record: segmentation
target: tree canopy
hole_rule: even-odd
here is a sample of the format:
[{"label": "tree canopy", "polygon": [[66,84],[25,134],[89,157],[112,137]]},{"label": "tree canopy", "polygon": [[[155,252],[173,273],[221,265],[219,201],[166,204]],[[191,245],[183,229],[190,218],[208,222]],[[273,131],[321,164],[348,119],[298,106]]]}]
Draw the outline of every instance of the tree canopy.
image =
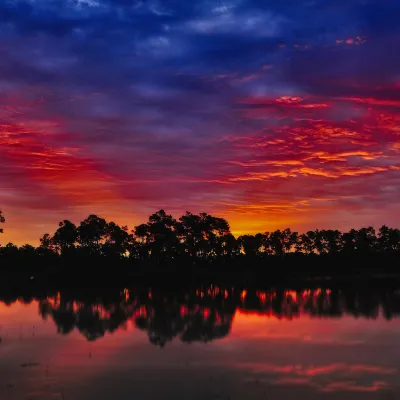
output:
[{"label": "tree canopy", "polygon": [[[4,224],[5,223],[5,219],[3,215],[1,209],[0,212],[0,224]],[[1,227],[0,229],[0,233],[3,233],[3,229]]]},{"label": "tree canopy", "polygon": [[[252,259],[270,257],[282,258],[288,255],[316,256],[390,254],[400,254],[400,230],[382,226],[377,233],[373,227],[354,229],[342,233],[338,230],[311,230],[305,233],[298,233],[288,228],[271,232],[258,233],[254,235],[248,234],[235,238],[230,229],[229,223],[224,219],[206,213],[194,214],[187,212],[177,220],[162,209],[148,217],[148,222],[139,225],[130,231],[127,226],[120,226],[113,222],[92,214],[77,225],[68,220],[62,220],[53,234],[46,233],[40,240],[40,246],[36,248],[28,245],[19,248],[10,243],[0,249],[0,257],[13,257],[19,254],[24,257],[43,256],[62,257],[85,256],[119,259],[130,259],[142,262],[154,262],[159,263],[183,260],[190,262],[197,260],[207,261],[245,257]],[[0,224],[6,220],[0,210]]]}]

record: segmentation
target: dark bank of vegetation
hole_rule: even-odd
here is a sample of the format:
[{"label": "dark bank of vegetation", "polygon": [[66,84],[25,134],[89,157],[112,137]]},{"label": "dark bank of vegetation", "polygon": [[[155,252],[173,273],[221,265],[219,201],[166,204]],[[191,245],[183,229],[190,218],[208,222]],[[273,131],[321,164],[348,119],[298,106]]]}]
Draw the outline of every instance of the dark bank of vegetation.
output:
[{"label": "dark bank of vegetation", "polygon": [[91,341],[99,339],[120,329],[124,329],[129,325],[148,333],[149,342],[161,347],[175,339],[188,343],[200,341],[205,342],[223,338],[229,335],[234,317],[238,313],[255,313],[260,318],[274,318],[291,320],[303,317],[312,318],[340,318],[346,316],[373,319],[380,317],[389,320],[400,317],[400,292],[395,285],[389,285],[384,288],[369,287],[362,285],[319,287],[302,286],[290,287],[273,287],[261,289],[245,289],[241,286],[226,286],[204,285],[172,292],[150,288],[145,286],[128,289],[109,289],[101,292],[84,290],[49,290],[43,291],[35,289],[15,291],[7,287],[0,289],[0,301],[9,306],[16,302],[27,304],[34,303],[43,319],[53,321],[57,328],[58,333],[66,335],[75,330],[79,332]]},{"label": "dark bank of vegetation", "polygon": [[[61,221],[54,234],[46,234],[41,238],[39,248],[28,245],[17,247],[11,243],[0,247],[0,274],[55,280],[78,282],[102,280],[108,283],[126,281],[129,277],[165,281],[205,278],[238,281],[259,279],[264,276],[273,279],[338,278],[395,274],[399,273],[400,247],[400,230],[382,226],[377,233],[372,227],[342,232],[335,230],[316,230],[300,234],[289,229],[234,237],[226,220],[203,213],[196,215],[188,212],[178,220],[160,210],[149,217],[148,222],[135,227],[133,231],[92,214],[77,226],[68,220]],[[0,212],[0,223],[4,223],[5,219]]]}]

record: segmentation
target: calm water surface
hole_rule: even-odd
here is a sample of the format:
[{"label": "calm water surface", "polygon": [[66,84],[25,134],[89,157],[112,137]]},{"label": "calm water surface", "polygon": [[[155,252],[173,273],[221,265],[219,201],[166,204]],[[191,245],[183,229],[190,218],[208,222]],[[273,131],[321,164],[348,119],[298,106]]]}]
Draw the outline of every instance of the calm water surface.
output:
[{"label": "calm water surface", "polygon": [[119,301],[87,302],[58,294],[40,299],[18,300],[0,303],[0,400],[47,399],[85,400],[92,399],[261,399],[354,399],[357,395],[364,399],[400,399],[400,320],[396,318],[400,295],[398,291],[373,293],[357,293],[326,290],[272,291],[251,293],[243,290],[235,295],[233,290],[206,288],[178,298],[157,296],[149,291],[146,295],[135,295],[134,291],[123,290]]}]

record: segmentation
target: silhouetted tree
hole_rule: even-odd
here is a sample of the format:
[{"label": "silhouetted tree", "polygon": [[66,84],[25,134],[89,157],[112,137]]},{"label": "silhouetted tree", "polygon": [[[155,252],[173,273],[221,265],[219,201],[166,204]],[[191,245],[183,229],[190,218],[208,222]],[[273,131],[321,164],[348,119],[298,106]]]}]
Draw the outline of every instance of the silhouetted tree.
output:
[{"label": "silhouetted tree", "polygon": [[140,225],[135,228],[135,235],[142,246],[142,257],[159,261],[164,260],[170,260],[176,258],[179,253],[180,243],[177,234],[176,220],[171,215],[167,215],[164,210],[160,210],[149,217],[148,223]]},{"label": "silhouetted tree", "polygon": [[237,241],[240,248],[241,252],[243,252],[245,255],[254,257],[260,254],[260,251],[263,244],[263,236],[262,234],[258,234],[256,235],[243,235],[239,237],[238,237]]},{"label": "silhouetted tree", "polygon": [[16,259],[19,253],[19,250],[17,246],[12,243],[9,243],[5,246],[0,248],[1,254],[3,257],[11,259],[14,258]]},{"label": "silhouetted tree", "polygon": [[[4,224],[5,222],[5,217],[3,215],[1,209],[0,212],[0,224]],[[1,227],[0,229],[0,233],[3,233],[3,229]]]},{"label": "silhouetted tree", "polygon": [[105,219],[104,219],[92,214],[87,218],[81,222],[77,229],[77,240],[81,248],[85,250],[90,254],[100,254],[101,246],[105,243],[108,232],[108,225]]},{"label": "silhouetted tree", "polygon": [[40,237],[40,247],[36,250],[41,254],[48,254],[53,253],[56,251],[56,247],[54,243],[54,241],[51,235],[47,233],[46,234],[45,233],[41,239]]},{"label": "silhouetted tree", "polygon": [[400,250],[400,229],[395,229],[389,228],[384,225],[379,230],[378,239],[377,239],[379,247],[379,251],[388,253],[399,252]]},{"label": "silhouetted tree", "polygon": [[290,236],[290,230],[286,229],[284,231],[278,230],[275,231],[270,234],[269,238],[269,242],[271,249],[273,253],[274,254],[278,256],[283,256],[287,247],[288,247],[288,240]]},{"label": "silhouetted tree", "polygon": [[374,253],[377,249],[377,238],[373,227],[369,227],[367,228],[362,228],[356,232],[355,237],[355,247],[356,251],[363,253]]},{"label": "silhouetted tree", "polygon": [[336,254],[341,250],[342,244],[342,235],[340,231],[338,230],[324,230],[323,233],[324,240],[326,241],[326,248],[328,253],[331,254]]},{"label": "silhouetted tree", "polygon": [[19,248],[19,250],[20,254],[25,258],[34,258],[36,251],[35,247],[32,246],[28,244],[26,244]]},{"label": "silhouetted tree", "polygon": [[312,231],[308,231],[307,233],[303,234],[300,235],[300,247],[302,252],[308,255],[313,254],[315,251],[315,233]]},{"label": "silhouetted tree", "polygon": [[208,255],[213,256],[219,256],[223,255],[222,244],[225,238],[231,235],[230,228],[228,223],[225,219],[216,217],[203,213],[202,212],[201,217],[205,222],[205,228],[204,234],[207,241]]},{"label": "silhouetted tree", "polygon": [[220,249],[221,247],[221,255],[225,257],[230,257],[239,255],[240,252],[237,240],[236,239],[233,234],[229,233],[221,236],[218,238]]},{"label": "silhouetted tree", "polygon": [[72,222],[65,220],[59,223],[59,227],[53,236],[52,241],[58,251],[62,254],[66,254],[75,248],[76,243],[78,234],[76,226]]},{"label": "silhouetted tree", "polygon": [[103,254],[109,257],[115,257],[119,258],[125,255],[130,250],[132,241],[133,241],[133,236],[128,233],[128,229],[126,226],[122,227],[122,228],[113,222],[110,222],[106,227],[105,241],[101,248],[102,254]]},{"label": "silhouetted tree", "polygon": [[306,254],[334,254],[340,251],[341,247],[341,233],[336,230],[320,230],[316,229],[315,231],[309,231],[305,234],[300,235],[299,240],[301,243],[301,247],[302,251]]},{"label": "silhouetted tree", "polygon": [[297,244],[299,240],[299,236],[298,232],[293,232],[288,228],[283,231],[284,234],[283,239],[283,243],[284,251],[286,252],[290,252],[296,249]]},{"label": "silhouetted tree", "polygon": [[204,231],[205,231],[204,222],[201,216],[186,212],[186,214],[179,219],[179,223],[177,226],[178,233],[181,241],[184,245],[185,252],[191,257],[201,256],[204,249],[203,241],[205,240],[205,236]]},{"label": "silhouetted tree", "polygon": [[188,212],[180,218],[177,228],[181,243],[184,243],[185,252],[192,257],[208,258],[211,257],[220,256],[226,253],[227,249],[227,243],[233,245],[229,224],[225,219],[212,216],[206,213],[201,213],[197,215]]},{"label": "silhouetted tree", "polygon": [[351,229],[349,232],[345,232],[342,236],[342,240],[343,244],[342,251],[346,253],[351,253],[355,251],[356,250],[357,232],[355,229]]}]

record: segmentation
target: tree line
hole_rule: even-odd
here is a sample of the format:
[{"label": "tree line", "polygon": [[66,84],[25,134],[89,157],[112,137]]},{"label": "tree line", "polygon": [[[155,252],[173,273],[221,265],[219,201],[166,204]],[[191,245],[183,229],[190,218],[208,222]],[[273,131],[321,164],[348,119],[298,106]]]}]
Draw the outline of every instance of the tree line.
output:
[{"label": "tree line", "polygon": [[[194,261],[198,260],[209,261],[220,259],[240,258],[245,256],[255,258],[292,256],[367,255],[378,254],[400,255],[400,230],[382,226],[377,233],[373,227],[354,229],[344,232],[337,230],[311,230],[305,233],[298,233],[289,228],[250,235],[243,235],[236,238],[231,232],[229,224],[225,219],[216,217],[206,213],[194,214],[187,212],[177,220],[162,209],[150,216],[147,222],[139,225],[130,231],[127,226],[122,226],[95,215],[90,215],[77,225],[68,220],[62,220],[54,234],[45,233],[41,239],[38,248],[28,244],[20,247],[11,243],[0,247],[0,258],[5,259],[38,257],[55,259],[81,256],[98,257],[116,260],[135,260],[139,262],[174,262],[178,260]],[[5,224],[5,218],[0,210],[0,223]]]}]

